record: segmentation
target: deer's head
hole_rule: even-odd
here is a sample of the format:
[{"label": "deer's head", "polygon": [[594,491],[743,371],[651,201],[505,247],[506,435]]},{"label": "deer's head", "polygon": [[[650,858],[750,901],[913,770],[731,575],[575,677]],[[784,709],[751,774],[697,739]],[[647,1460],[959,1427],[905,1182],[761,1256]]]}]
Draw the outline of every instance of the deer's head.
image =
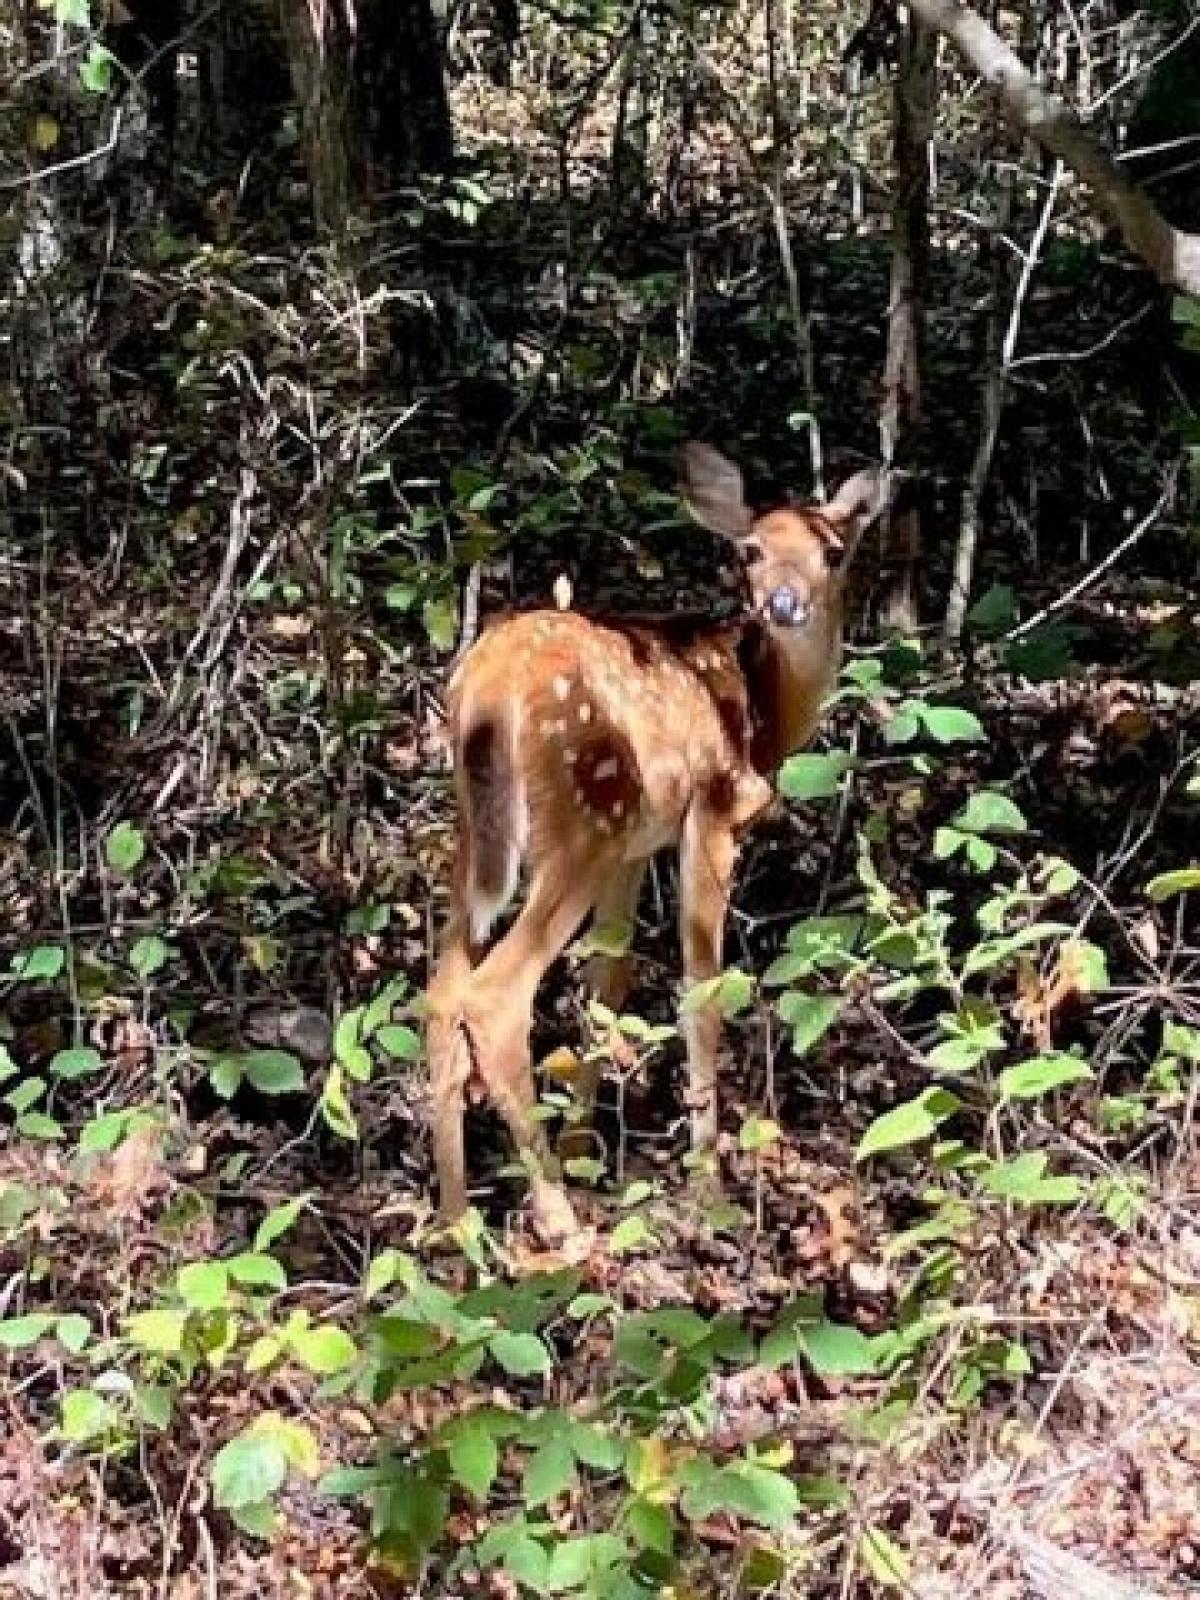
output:
[{"label": "deer's head", "polygon": [[853,474],[826,504],[774,510],[757,517],[747,504],[741,470],[711,446],[694,442],[684,446],[682,496],[698,522],[732,542],[742,562],[754,610],[769,629],[781,633],[806,629],[840,611],[846,571],[864,531],[886,510],[890,489],[888,474],[876,467]]}]

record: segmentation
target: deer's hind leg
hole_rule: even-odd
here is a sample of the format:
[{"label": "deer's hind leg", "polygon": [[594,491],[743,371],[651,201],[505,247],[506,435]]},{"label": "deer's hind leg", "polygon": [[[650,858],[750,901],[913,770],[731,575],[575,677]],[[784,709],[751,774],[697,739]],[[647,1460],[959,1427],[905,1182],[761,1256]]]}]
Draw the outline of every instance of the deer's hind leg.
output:
[{"label": "deer's hind leg", "polygon": [[[466,1092],[472,1081],[503,1118],[520,1153],[530,1158],[533,1215],[536,1228],[546,1239],[561,1239],[577,1226],[572,1208],[550,1162],[543,1127],[535,1115],[536,1096],[529,1050],[534,996],[546,970],[566,946],[598,898],[613,862],[595,863],[584,869],[566,854],[538,864],[526,904],[511,927],[459,984],[454,1025],[465,1052],[465,1072],[459,1094]],[[465,1195],[451,1188],[448,1199],[465,1203]]]}]

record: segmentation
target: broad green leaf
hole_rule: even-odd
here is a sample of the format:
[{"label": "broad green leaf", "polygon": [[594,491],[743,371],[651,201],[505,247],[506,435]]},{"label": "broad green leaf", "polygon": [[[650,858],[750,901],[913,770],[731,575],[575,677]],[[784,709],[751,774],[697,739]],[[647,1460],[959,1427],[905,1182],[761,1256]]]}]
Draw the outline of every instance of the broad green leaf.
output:
[{"label": "broad green leaf", "polygon": [[1043,1150],[1025,1153],[1002,1162],[995,1162],[978,1180],[981,1189],[990,1194],[1022,1204],[1072,1204],[1081,1199],[1085,1191],[1083,1181],[1072,1175],[1046,1175],[1048,1156]]},{"label": "broad green leaf", "polygon": [[1078,1057],[1064,1053],[1055,1053],[1038,1057],[1009,1067],[1000,1074],[998,1085],[1002,1097],[1007,1100],[1036,1098],[1068,1085],[1092,1078],[1094,1074],[1088,1064]]},{"label": "broad green leaf", "polygon": [[92,1333],[92,1324],[88,1317],[79,1313],[70,1313],[57,1317],[55,1324],[55,1332],[58,1339],[72,1354],[79,1354],[88,1343]]},{"label": "broad green leaf", "polygon": [[61,946],[42,945],[17,954],[11,961],[11,971],[22,982],[49,981],[59,978],[65,967],[65,953]]},{"label": "broad green leaf", "polygon": [[65,1137],[64,1129],[56,1119],[41,1112],[34,1111],[17,1118],[16,1129],[19,1134],[27,1138],[48,1142],[60,1140]]},{"label": "broad green leaf", "polygon": [[158,936],[146,935],[137,939],[131,948],[129,958],[130,965],[135,973],[143,979],[148,978],[161,969],[172,957],[175,953],[174,949]]},{"label": "broad green leaf", "polygon": [[185,1311],[169,1309],[154,1309],[130,1315],[125,1324],[126,1337],[136,1346],[152,1354],[167,1356],[177,1355],[182,1351],[188,1316]]},{"label": "broad green leaf", "polygon": [[851,1376],[876,1371],[877,1362],[872,1342],[856,1328],[850,1325],[824,1321],[813,1325],[800,1327],[797,1331],[799,1346],[819,1376]]},{"label": "broad green leaf", "polygon": [[929,734],[937,743],[946,744],[962,742],[982,742],[986,736],[983,725],[973,713],[959,707],[941,706],[923,706],[920,712],[920,718]]},{"label": "broad green leaf", "polygon": [[87,1443],[111,1431],[118,1424],[118,1414],[111,1402],[93,1390],[75,1389],[67,1392],[62,1398],[60,1412],[60,1426],[64,1437],[72,1443],[81,1444]]},{"label": "broad green leaf", "polygon": [[190,1308],[204,1311],[220,1309],[226,1304],[228,1298],[229,1276],[226,1264],[220,1260],[188,1264],[180,1269],[176,1276],[176,1286],[181,1297]]},{"label": "broad green leaf", "polygon": [[1146,893],[1151,900],[1161,902],[1186,892],[1200,889],[1200,865],[1165,872],[1154,877],[1146,885]]},{"label": "broad green leaf", "polygon": [[374,1037],[384,1051],[394,1059],[412,1062],[420,1059],[422,1050],[420,1037],[416,1031],[410,1027],[402,1024],[386,1024],[378,1028]]},{"label": "broad green leaf", "polygon": [[212,1462],[211,1475],[215,1503],[219,1508],[232,1510],[266,1503],[282,1487],[288,1475],[289,1461],[282,1440],[273,1432],[252,1427],[229,1441],[218,1451]]},{"label": "broad green leaf", "polygon": [[961,1104],[959,1097],[942,1088],[930,1087],[917,1096],[897,1106],[877,1118],[867,1129],[859,1143],[855,1157],[858,1161],[932,1137],[941,1123],[956,1112]]},{"label": "broad green leaf", "polygon": [[551,1501],[571,1488],[576,1480],[576,1466],[574,1454],[565,1440],[551,1440],[539,1447],[527,1462],[522,1482],[522,1494],[526,1509],[535,1509]]},{"label": "broad green leaf", "polygon": [[64,1079],[71,1080],[91,1074],[103,1069],[104,1063],[99,1051],[92,1047],[78,1046],[58,1051],[51,1060],[49,1069],[52,1075]]},{"label": "broad green leaf", "polygon": [[453,1477],[478,1500],[482,1502],[486,1500],[499,1469],[499,1450],[495,1436],[484,1424],[468,1420],[455,1429],[447,1448],[447,1457]]},{"label": "broad green leaf", "polygon": [[174,1412],[174,1393],[167,1385],[140,1384],[134,1390],[134,1405],[138,1419],[145,1425],[163,1432],[170,1427]]},{"label": "broad green leaf", "polygon": [[687,1016],[710,1006],[729,1018],[746,1009],[752,1002],[757,985],[753,976],[735,967],[713,977],[690,985],[680,1004],[680,1015]]},{"label": "broad green leaf", "polygon": [[842,998],[836,996],[793,991],[781,996],[779,1003],[780,1016],[792,1029],[792,1048],[796,1055],[803,1056],[817,1044],[837,1021],[843,1006]]},{"label": "broad green leaf", "polygon": [[751,1115],[744,1121],[739,1132],[739,1149],[747,1153],[753,1153],[771,1147],[779,1141],[782,1131],[777,1122]]},{"label": "broad green leaf", "polygon": [[245,1053],[240,1059],[241,1068],[246,1079],[261,1093],[272,1095],[302,1091],[305,1086],[305,1075],[300,1059],[290,1052],[279,1049],[262,1049]]},{"label": "broad green leaf", "polygon": [[633,1214],[622,1219],[613,1230],[609,1242],[610,1248],[614,1254],[626,1254],[641,1248],[653,1248],[657,1243],[656,1237],[646,1220],[641,1215]]},{"label": "broad green leaf", "polygon": [[1028,831],[1028,822],[1018,807],[1006,796],[998,792],[985,790],[973,794],[964,808],[954,819],[954,826],[964,832],[976,834],[1019,834]]},{"label": "broad green leaf", "polygon": [[226,1055],[215,1058],[209,1069],[209,1080],[214,1092],[224,1099],[232,1099],[243,1081],[242,1057],[235,1055]]},{"label": "broad green leaf", "polygon": [[328,1376],[344,1370],[352,1365],[358,1357],[358,1348],[350,1335],[338,1326],[326,1324],[311,1328],[295,1329],[288,1335],[288,1343],[296,1359],[316,1375]]},{"label": "broad green leaf", "polygon": [[518,1377],[540,1376],[549,1372],[551,1365],[550,1355],[543,1341],[534,1334],[503,1331],[491,1337],[488,1347],[490,1354],[509,1374]]},{"label": "broad green leaf", "polygon": [[146,842],[144,833],[129,821],[122,821],[108,833],[105,844],[105,854],[108,865],[115,871],[125,874],[134,872],[144,858],[146,851]]},{"label": "broad green leaf", "polygon": [[811,753],[792,756],[781,767],[778,780],[780,791],[787,799],[802,802],[836,797],[840,792],[844,777],[855,765],[854,757],[846,751],[834,751],[827,753]]},{"label": "broad green leaf", "polygon": [[287,1276],[282,1264],[271,1255],[255,1251],[228,1258],[224,1263],[230,1278],[238,1284],[249,1287],[261,1287],[280,1291],[287,1287]]},{"label": "broad green leaf", "polygon": [[15,1350],[29,1348],[48,1335],[55,1324],[56,1318],[51,1314],[32,1313],[0,1320],[0,1349]]},{"label": "broad green leaf", "polygon": [[87,91],[96,95],[107,93],[111,86],[113,65],[115,58],[111,52],[98,42],[93,42],[79,69],[80,82]]}]

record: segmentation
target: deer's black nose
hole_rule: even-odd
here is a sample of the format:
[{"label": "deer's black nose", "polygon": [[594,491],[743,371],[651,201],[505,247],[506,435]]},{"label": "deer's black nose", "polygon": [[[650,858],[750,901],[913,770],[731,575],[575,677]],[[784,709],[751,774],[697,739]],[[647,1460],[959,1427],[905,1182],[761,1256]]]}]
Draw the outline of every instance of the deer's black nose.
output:
[{"label": "deer's black nose", "polygon": [[809,601],[789,585],[783,585],[773,590],[768,597],[767,606],[768,616],[772,623],[782,627],[802,626],[810,617],[811,607]]}]

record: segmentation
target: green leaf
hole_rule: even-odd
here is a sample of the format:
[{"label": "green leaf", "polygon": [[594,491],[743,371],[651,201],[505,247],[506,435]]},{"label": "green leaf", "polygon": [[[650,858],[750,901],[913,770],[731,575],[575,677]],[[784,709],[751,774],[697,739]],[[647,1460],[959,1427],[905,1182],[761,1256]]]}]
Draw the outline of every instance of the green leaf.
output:
[{"label": "green leaf", "polygon": [[145,935],[136,940],[131,948],[129,956],[130,966],[137,975],[144,979],[151,976],[162,968],[175,954],[175,950],[157,935]]},{"label": "green leaf", "polygon": [[65,953],[61,946],[42,945],[16,955],[11,962],[11,970],[17,979],[24,982],[49,981],[59,978],[65,967]]},{"label": "green leaf", "polygon": [[88,1317],[79,1313],[69,1313],[58,1317],[55,1323],[55,1334],[61,1344],[73,1354],[78,1354],[84,1349],[92,1335],[92,1324]]},{"label": "green leaf", "polygon": [[422,1052],[420,1036],[414,1029],[402,1024],[385,1024],[376,1031],[374,1037],[381,1047],[394,1059],[412,1062],[420,1059]]},{"label": "green leaf", "polygon": [[495,1436],[485,1425],[469,1420],[457,1427],[448,1444],[447,1456],[452,1476],[480,1502],[485,1502],[499,1470],[499,1450]]},{"label": "green leaf", "polygon": [[224,1264],[232,1281],[247,1287],[263,1287],[278,1291],[287,1288],[287,1275],[281,1263],[272,1256],[259,1252],[246,1252],[227,1259]]},{"label": "green leaf", "polygon": [[253,1244],[256,1252],[265,1252],[284,1234],[294,1226],[301,1212],[308,1206],[310,1197],[303,1195],[276,1206],[264,1217],[255,1234]]},{"label": "green leaf", "polygon": [[740,1129],[738,1142],[740,1151],[752,1153],[769,1148],[779,1141],[782,1131],[777,1122],[752,1115],[746,1118]]},{"label": "green leaf", "polygon": [[107,93],[111,86],[113,65],[115,58],[111,52],[98,42],[93,42],[86,57],[80,65],[79,72],[80,81],[85,90],[96,95]]},{"label": "green leaf", "polygon": [[1064,1053],[1053,1053],[1010,1066],[1001,1073],[998,1083],[1001,1096],[1007,1100],[1036,1098],[1068,1085],[1092,1078],[1094,1074],[1088,1064],[1078,1057]]},{"label": "green leaf", "polygon": [[3,1096],[5,1102],[17,1115],[28,1111],[43,1098],[47,1090],[46,1079],[36,1075],[26,1078],[13,1089]]},{"label": "green leaf", "polygon": [[104,1063],[99,1051],[91,1047],[79,1046],[58,1051],[51,1060],[49,1068],[51,1074],[62,1079],[71,1080],[85,1076],[103,1069]]},{"label": "green leaf", "polygon": [[261,1093],[272,1095],[302,1091],[305,1087],[304,1070],[298,1057],[290,1052],[279,1049],[263,1049],[245,1053],[239,1060],[245,1078]]},{"label": "green leaf", "polygon": [[1028,822],[1018,807],[1006,796],[998,792],[985,790],[973,794],[964,808],[954,819],[954,825],[962,831],[975,834],[1019,834],[1028,831]]},{"label": "green leaf", "polygon": [[987,1193],[1022,1204],[1072,1204],[1081,1199],[1085,1191],[1082,1181],[1073,1175],[1046,1176],[1047,1156],[1044,1151],[1028,1152],[1003,1162],[997,1162],[979,1178],[979,1185]]},{"label": "green leaf", "polygon": [[858,1161],[918,1142],[932,1136],[940,1125],[962,1105],[960,1099],[949,1091],[938,1087],[929,1087],[917,1096],[895,1107],[874,1120],[867,1129],[859,1143],[854,1157]]},{"label": "green leaf", "polygon": [[169,1428],[173,1419],[174,1407],[173,1391],[165,1385],[142,1384],[137,1386],[134,1392],[134,1402],[137,1415],[144,1425],[163,1431]]},{"label": "green leaf", "polygon": [[0,1349],[15,1350],[30,1348],[49,1334],[56,1320],[52,1314],[31,1313],[0,1320]]},{"label": "green leaf", "polygon": [[229,1514],[231,1519],[241,1532],[251,1537],[266,1541],[271,1540],[277,1532],[279,1524],[279,1517],[273,1506],[267,1501],[230,1508]]},{"label": "green leaf", "polygon": [[788,799],[803,802],[836,797],[840,793],[844,776],[855,767],[854,757],[846,751],[834,751],[824,754],[803,754],[790,757],[780,769],[778,781],[781,793]]},{"label": "green leaf", "polygon": [[358,1348],[350,1335],[338,1326],[328,1324],[310,1328],[295,1328],[288,1333],[288,1343],[296,1359],[317,1376],[327,1376],[343,1371],[354,1364],[358,1357]]},{"label": "green leaf", "polygon": [[977,716],[963,708],[947,706],[921,706],[919,715],[928,733],[937,743],[982,742],[985,738],[985,731]]},{"label": "green leaf", "polygon": [[793,991],[782,996],[779,1002],[780,1017],[792,1028],[792,1049],[799,1056],[803,1056],[821,1040],[839,1018],[843,1007],[842,999],[836,996]]},{"label": "green leaf", "polygon": [[457,609],[452,599],[434,597],[425,601],[422,610],[422,620],[431,645],[438,651],[447,652],[453,647],[458,631],[458,618]]},{"label": "green leaf", "polygon": [[27,1138],[48,1142],[59,1140],[65,1137],[63,1127],[56,1119],[41,1112],[30,1112],[18,1118],[16,1124],[17,1132]]},{"label": "green leaf", "polygon": [[354,1142],[358,1139],[358,1125],[346,1094],[344,1083],[344,1070],[340,1062],[336,1061],[329,1067],[320,1103],[321,1112],[327,1125],[338,1136]]},{"label": "green leaf", "polygon": [[60,1426],[63,1436],[72,1443],[85,1444],[108,1433],[117,1425],[118,1415],[112,1404],[103,1396],[91,1390],[74,1389],[67,1392],[62,1398],[60,1410]]},{"label": "green leaf", "polygon": [[723,1016],[730,1017],[747,1008],[753,999],[757,985],[754,977],[738,968],[734,967],[714,977],[692,984],[680,1003],[680,1014],[686,1016],[711,1006],[717,1009]]},{"label": "green leaf", "polygon": [[1153,901],[1160,902],[1186,892],[1200,889],[1200,864],[1188,867],[1165,872],[1154,877],[1146,885],[1146,894]]},{"label": "green leaf", "polygon": [[215,1093],[225,1100],[232,1099],[241,1085],[243,1078],[242,1057],[235,1055],[226,1055],[215,1058],[209,1069],[209,1081]]},{"label": "green leaf", "polygon": [[132,873],[141,864],[146,852],[146,841],[144,833],[129,821],[123,821],[109,832],[105,845],[106,860],[110,868],[123,874]]},{"label": "green leaf", "polygon": [[218,1261],[190,1263],[176,1273],[176,1287],[181,1297],[190,1308],[203,1311],[217,1310],[225,1306],[228,1298],[229,1278],[226,1263]]},{"label": "green leaf", "polygon": [[565,1441],[552,1439],[539,1447],[531,1457],[525,1469],[522,1482],[523,1499],[527,1509],[534,1509],[551,1501],[570,1489],[576,1481],[576,1467],[574,1453]]},{"label": "green leaf", "polygon": [[994,633],[1004,631],[1012,625],[1016,618],[1016,593],[1010,585],[994,584],[984,592],[967,613],[967,622],[984,633]]},{"label": "green leaf", "polygon": [[533,1334],[503,1331],[493,1336],[488,1345],[489,1353],[508,1373],[516,1377],[528,1377],[544,1375],[550,1371],[551,1363],[549,1352],[540,1338]]},{"label": "green leaf", "polygon": [[618,1255],[632,1252],[641,1248],[652,1248],[658,1241],[646,1220],[638,1214],[625,1217],[613,1230],[609,1242],[611,1251]]},{"label": "green leaf", "polygon": [[172,1356],[181,1353],[188,1320],[188,1312],[171,1309],[154,1309],[132,1315],[125,1321],[125,1334],[131,1343],[149,1353],[162,1356]]},{"label": "green leaf", "polygon": [[800,1327],[797,1331],[799,1345],[816,1373],[821,1376],[850,1376],[875,1372],[878,1364],[872,1341],[851,1325],[824,1321],[813,1325]]},{"label": "green leaf", "polygon": [[273,1432],[252,1427],[225,1443],[213,1459],[211,1473],[215,1504],[222,1509],[234,1510],[264,1504],[283,1486],[288,1474],[289,1464],[283,1441]]},{"label": "green leaf", "polygon": [[629,1503],[625,1515],[626,1526],[641,1547],[669,1557],[674,1551],[674,1522],[669,1507],[643,1499],[635,1499]]},{"label": "green leaf", "polygon": [[864,1566],[874,1580],[885,1587],[911,1592],[911,1563],[906,1552],[888,1533],[877,1527],[866,1527],[859,1538],[858,1552]]}]

